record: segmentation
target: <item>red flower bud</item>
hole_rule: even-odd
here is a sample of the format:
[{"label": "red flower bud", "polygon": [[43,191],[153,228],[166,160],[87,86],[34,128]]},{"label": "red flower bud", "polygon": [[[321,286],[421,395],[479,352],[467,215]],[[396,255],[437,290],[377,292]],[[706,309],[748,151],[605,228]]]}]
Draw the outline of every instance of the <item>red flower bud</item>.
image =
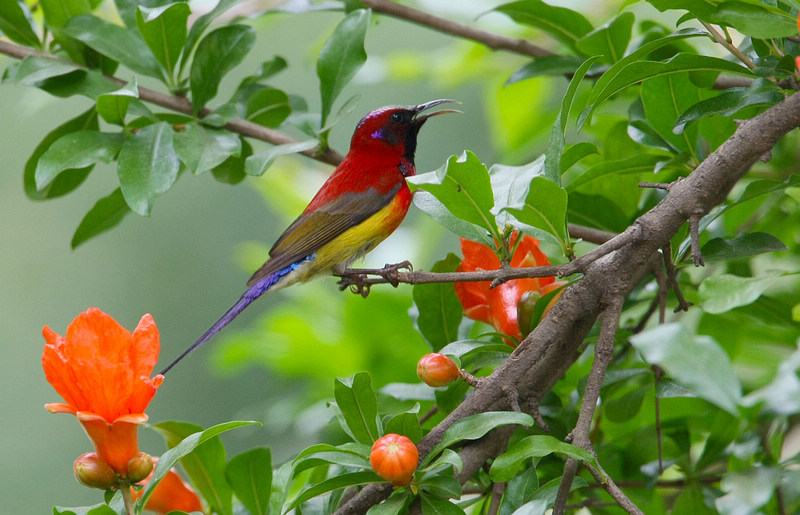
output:
[{"label": "red flower bud", "polygon": [[423,382],[432,387],[446,386],[460,377],[460,371],[457,365],[449,358],[443,354],[435,353],[431,353],[422,357],[419,361],[417,367],[417,375]]},{"label": "red flower bud", "polygon": [[127,465],[127,471],[126,478],[131,483],[137,483],[148,477],[153,470],[154,465],[152,457],[148,454],[143,452],[139,452],[134,457],[130,459]]},{"label": "red flower bud", "polygon": [[105,490],[109,490],[116,486],[117,480],[116,472],[94,452],[82,454],[74,463],[73,469],[76,479],[82,484],[89,487]]},{"label": "red flower bud", "polygon": [[409,483],[418,465],[419,454],[416,445],[407,437],[396,434],[388,434],[375,441],[370,456],[370,462],[377,475],[396,486],[402,486]]}]

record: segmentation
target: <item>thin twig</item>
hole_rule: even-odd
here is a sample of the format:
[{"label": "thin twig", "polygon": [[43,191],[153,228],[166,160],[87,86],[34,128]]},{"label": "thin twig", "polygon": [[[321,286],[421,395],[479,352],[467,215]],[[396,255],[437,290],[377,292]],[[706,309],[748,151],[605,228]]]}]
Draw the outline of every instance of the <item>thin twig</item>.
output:
[{"label": "thin twig", "polygon": [[687,311],[692,304],[685,299],[680,289],[677,279],[677,270],[672,260],[671,253],[671,244],[669,242],[662,250],[662,254],[667,275],[667,282],[673,290],[678,301],[678,305],[674,310],[674,312]]},{"label": "thin twig", "polygon": [[587,468],[593,476],[604,488],[609,495],[628,513],[632,515],[644,515],[644,513],[620,488],[606,472],[602,468],[599,464],[597,469],[589,464],[585,464]]},{"label": "thin twig", "polygon": [[755,69],[756,65],[733,44],[711,25],[701,20],[699,21],[706,29],[717,43],[723,46],[732,54],[750,69]]},{"label": "thin twig", "polygon": [[702,209],[694,212],[689,216],[688,220],[690,231],[690,238],[691,258],[696,267],[705,266],[700,247],[699,236],[699,223],[703,215]]}]

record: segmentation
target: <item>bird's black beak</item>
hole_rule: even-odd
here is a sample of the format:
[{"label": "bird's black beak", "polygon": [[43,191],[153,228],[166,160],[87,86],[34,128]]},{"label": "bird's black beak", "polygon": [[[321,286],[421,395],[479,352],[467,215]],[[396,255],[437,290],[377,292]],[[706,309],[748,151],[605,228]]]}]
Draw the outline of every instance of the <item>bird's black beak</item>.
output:
[{"label": "bird's black beak", "polygon": [[419,113],[444,103],[462,104],[459,101],[450,99],[439,99],[416,105],[412,109],[415,113],[414,123],[418,128],[430,117],[442,114],[451,113],[461,113],[461,110],[451,109],[446,109],[422,115]]}]

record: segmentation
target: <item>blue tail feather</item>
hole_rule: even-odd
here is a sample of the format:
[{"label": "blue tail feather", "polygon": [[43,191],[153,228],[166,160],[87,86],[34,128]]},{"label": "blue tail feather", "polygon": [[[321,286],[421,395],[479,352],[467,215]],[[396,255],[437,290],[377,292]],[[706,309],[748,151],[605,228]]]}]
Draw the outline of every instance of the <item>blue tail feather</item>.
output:
[{"label": "blue tail feather", "polygon": [[180,361],[190,353],[207,341],[231,322],[253,302],[266,293],[284,277],[298,268],[301,264],[314,259],[315,255],[312,255],[297,262],[287,267],[265,277],[247,289],[241,297],[198,339],[160,372],[161,374],[165,374]]}]

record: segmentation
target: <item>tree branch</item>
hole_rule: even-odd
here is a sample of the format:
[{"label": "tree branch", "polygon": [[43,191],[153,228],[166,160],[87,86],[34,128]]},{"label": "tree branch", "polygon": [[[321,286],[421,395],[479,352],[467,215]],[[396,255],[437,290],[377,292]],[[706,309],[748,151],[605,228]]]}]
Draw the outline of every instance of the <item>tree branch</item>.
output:
[{"label": "tree branch", "polygon": [[[608,291],[624,292],[626,296],[651,269],[653,255],[664,247],[687,220],[686,214],[699,207],[705,214],[725,199],[733,187],[759,158],[784,135],[800,125],[800,95],[794,95],[740,125],[731,137],[701,163],[690,176],[673,184],[666,196],[655,206],[636,220],[636,235],[619,248],[589,263],[582,278],[563,291],[560,301],[554,305],[549,314],[514,351],[468,398],[427,434],[419,444],[420,453],[424,456],[441,440],[445,430],[464,417],[486,411],[511,409],[502,385],[516,387],[522,401],[532,398],[542,398],[580,355],[581,345],[596,321]],[[339,513],[364,513],[381,496],[375,494],[378,489],[387,493],[386,487],[369,485],[362,489]]]}]

